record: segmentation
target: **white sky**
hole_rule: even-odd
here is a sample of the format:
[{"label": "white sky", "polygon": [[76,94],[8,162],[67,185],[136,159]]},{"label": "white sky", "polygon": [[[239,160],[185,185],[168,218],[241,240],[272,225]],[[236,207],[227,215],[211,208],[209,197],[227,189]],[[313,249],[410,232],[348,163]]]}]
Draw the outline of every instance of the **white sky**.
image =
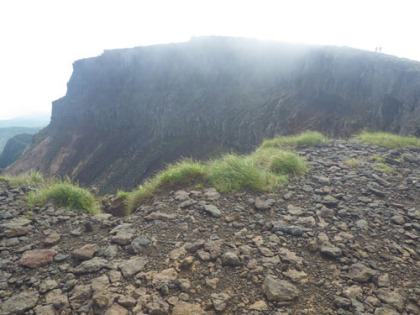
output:
[{"label": "white sky", "polygon": [[71,75],[73,62],[78,59],[99,55],[105,49],[122,48],[161,43],[188,41],[192,36],[213,35],[236,36],[311,44],[348,46],[374,51],[375,47],[382,46],[382,52],[420,61],[420,43],[418,36],[420,21],[419,15],[420,1],[416,0],[277,0],[209,0],[144,0],[0,0],[0,119],[36,113],[50,113],[52,101],[65,95],[67,83]]}]

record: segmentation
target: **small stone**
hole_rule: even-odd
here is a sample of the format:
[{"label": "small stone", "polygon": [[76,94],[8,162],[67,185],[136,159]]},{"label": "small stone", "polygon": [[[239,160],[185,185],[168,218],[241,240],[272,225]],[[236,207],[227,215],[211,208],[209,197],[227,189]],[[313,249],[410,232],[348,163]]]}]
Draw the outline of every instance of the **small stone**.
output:
[{"label": "small stone", "polygon": [[174,193],[174,199],[178,201],[184,201],[189,199],[189,193],[183,190],[179,190]]},{"label": "small stone", "polygon": [[212,293],[210,297],[212,301],[214,307],[216,311],[221,312],[227,307],[227,303],[230,298],[231,298],[228,294],[224,293],[218,293],[220,294]]},{"label": "small stone", "polygon": [[214,201],[219,199],[220,198],[220,194],[218,193],[216,189],[212,188],[208,188],[210,189],[206,189],[204,193],[204,198],[208,201]]},{"label": "small stone", "polygon": [[349,272],[349,277],[353,280],[361,283],[368,282],[369,282],[372,276],[376,274],[376,271],[373,270],[360,263],[356,263],[351,266]]},{"label": "small stone", "polygon": [[52,262],[54,256],[57,252],[53,249],[41,249],[39,250],[29,250],[24,252],[21,258],[21,260],[20,264],[23,266],[32,268],[36,268],[43,265],[46,265]]},{"label": "small stone", "polygon": [[130,232],[124,231],[120,231],[115,235],[111,238],[111,240],[112,242],[122,246],[130,244],[131,241],[134,236],[134,234]]},{"label": "small stone", "polygon": [[327,196],[323,198],[322,203],[323,204],[329,207],[336,207],[338,205],[339,201],[334,197],[330,195],[327,195]]},{"label": "small stone", "polygon": [[82,260],[87,260],[91,259],[94,255],[99,249],[99,247],[95,244],[86,244],[80,248],[73,251],[72,253],[75,258]]},{"label": "small stone", "polygon": [[260,300],[258,301],[257,301],[251,305],[249,307],[250,310],[263,311],[267,311],[268,309],[268,307],[265,301],[264,300]]},{"label": "small stone", "polygon": [[271,207],[264,201],[260,199],[256,199],[254,203],[254,207],[258,210],[263,211],[269,210]]},{"label": "small stone", "polygon": [[60,240],[61,236],[56,232],[53,232],[44,239],[44,244],[49,245],[47,246],[52,246],[57,244]]},{"label": "small stone", "polygon": [[403,216],[397,216],[399,215],[391,217],[391,221],[396,224],[401,225],[403,225],[405,222],[405,220]]},{"label": "small stone", "polygon": [[138,237],[134,238],[134,239],[131,243],[131,247],[133,251],[133,252],[137,254],[141,252],[142,248],[148,246],[150,243],[151,242],[149,238],[148,239],[145,235],[141,235]]},{"label": "small stone", "polygon": [[143,269],[148,262],[148,260],[144,258],[140,257],[134,257],[130,259],[119,264],[118,267],[121,271],[124,277],[130,277],[134,275],[143,270]]},{"label": "small stone", "polygon": [[4,302],[1,306],[1,314],[6,315],[16,314],[20,314],[35,307],[38,301],[39,297],[38,292],[34,291],[26,291],[13,296]]},{"label": "small stone", "polygon": [[322,254],[327,257],[332,258],[338,258],[342,255],[342,251],[340,248],[330,245],[322,245],[320,249],[321,254]]},{"label": "small stone", "polygon": [[97,272],[101,269],[107,266],[108,262],[107,260],[102,258],[96,257],[95,257],[91,259],[83,262],[78,266],[74,269],[74,273],[78,274],[91,273]]},{"label": "small stone", "polygon": [[105,313],[105,315],[126,315],[128,314],[128,310],[118,304],[113,304],[110,309],[108,309]]},{"label": "small stone", "polygon": [[397,310],[401,312],[404,308],[405,303],[406,299],[406,296],[404,291],[400,289],[400,290],[397,289],[393,291],[388,289],[382,288],[375,291],[376,296],[384,303],[386,303],[397,309]]},{"label": "small stone", "polygon": [[181,268],[186,269],[190,268],[194,261],[194,257],[190,256],[189,256],[185,258],[181,261],[180,266]]},{"label": "small stone", "polygon": [[391,285],[389,277],[389,274],[382,274],[378,276],[377,283],[378,287],[389,287]]},{"label": "small stone", "polygon": [[199,304],[193,304],[182,301],[178,301],[174,306],[173,310],[172,311],[172,315],[205,315],[206,313],[201,307]]},{"label": "small stone", "polygon": [[31,229],[33,227],[29,226],[24,226],[16,225],[14,226],[9,226],[7,230],[4,231],[4,235],[9,238],[13,237],[22,236],[26,235]]},{"label": "small stone", "polygon": [[374,315],[399,315],[402,314],[392,309],[386,308],[377,308],[374,313]]},{"label": "small stone", "polygon": [[240,265],[240,261],[238,256],[235,253],[231,252],[227,252],[222,255],[222,259],[223,265],[232,266],[238,266]]},{"label": "small stone", "polygon": [[216,206],[212,205],[204,205],[203,208],[203,210],[209,214],[214,217],[219,217],[223,214],[221,212]]},{"label": "small stone", "polygon": [[297,298],[299,294],[298,289],[294,285],[287,281],[283,280],[279,280],[271,276],[267,276],[264,281],[263,287],[263,291],[269,301],[288,302],[293,300]]}]

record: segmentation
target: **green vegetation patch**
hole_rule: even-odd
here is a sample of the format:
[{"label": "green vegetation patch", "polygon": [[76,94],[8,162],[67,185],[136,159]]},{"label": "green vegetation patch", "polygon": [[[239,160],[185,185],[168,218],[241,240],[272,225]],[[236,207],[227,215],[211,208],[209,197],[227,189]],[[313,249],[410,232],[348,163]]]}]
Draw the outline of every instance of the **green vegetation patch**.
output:
[{"label": "green vegetation patch", "polygon": [[353,159],[349,159],[344,162],[348,167],[353,168],[358,168],[359,166],[359,160],[352,158]]},{"label": "green vegetation patch", "polygon": [[230,154],[219,159],[211,161],[208,166],[208,176],[211,183],[217,190],[223,193],[231,191],[234,192],[247,189],[257,191],[271,191],[281,186],[281,184],[287,181],[285,177],[274,173],[264,169],[255,164],[252,158]]},{"label": "green vegetation patch", "polygon": [[86,189],[80,187],[76,184],[71,183],[68,179],[62,182],[52,181],[35,191],[30,192],[27,197],[27,205],[32,208],[38,205],[40,206],[45,205],[48,201],[59,207],[63,207],[70,211],[71,209],[78,210],[85,210],[91,214],[95,214],[99,212],[97,202],[92,194]]},{"label": "green vegetation patch", "polygon": [[259,165],[265,169],[276,174],[282,175],[286,175],[290,176],[299,175],[306,173],[307,169],[307,165],[306,160],[302,158],[297,154],[293,152],[280,150],[273,148],[259,148],[250,156],[258,166]]},{"label": "green vegetation patch", "polygon": [[191,159],[185,159],[173,164],[168,165],[166,169],[160,172],[154,177],[146,181],[136,190],[128,194],[126,198],[126,203],[129,213],[139,205],[151,199],[158,189],[165,188],[169,189],[184,185],[192,185],[196,183],[198,184],[206,181],[207,171],[207,166],[200,162],[195,161]]},{"label": "green vegetation patch", "polygon": [[260,147],[261,148],[268,148],[272,147],[276,148],[287,147],[295,147],[301,145],[314,146],[319,143],[324,143],[329,140],[325,136],[318,132],[312,131],[307,131],[297,135],[291,136],[280,136],[273,139],[269,139],[264,141]]},{"label": "green vegetation patch", "polygon": [[15,187],[21,187],[26,186],[35,187],[39,186],[45,182],[45,178],[44,178],[43,174],[37,171],[31,171],[30,173],[18,175],[16,176],[4,175],[0,177],[0,180],[8,182],[10,186]]},{"label": "green vegetation patch", "polygon": [[394,170],[394,168],[390,166],[383,163],[376,163],[374,164],[376,168],[377,169],[382,172],[390,172]]},{"label": "green vegetation patch", "polygon": [[355,141],[360,141],[364,143],[390,148],[396,148],[394,149],[402,148],[406,146],[411,146],[420,147],[420,139],[412,136],[404,137],[406,136],[400,136],[395,134],[383,132],[378,132],[374,133],[370,132],[363,132],[355,136],[350,140]]}]

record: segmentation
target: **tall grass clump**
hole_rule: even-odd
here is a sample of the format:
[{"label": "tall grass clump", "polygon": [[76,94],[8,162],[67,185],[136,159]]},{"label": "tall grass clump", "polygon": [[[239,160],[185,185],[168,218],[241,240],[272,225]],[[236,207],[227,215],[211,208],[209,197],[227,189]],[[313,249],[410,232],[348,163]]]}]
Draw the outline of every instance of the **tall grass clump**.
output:
[{"label": "tall grass clump", "polygon": [[251,158],[230,154],[229,154],[219,159],[214,160],[209,163],[208,177],[212,185],[219,191],[223,193],[231,191],[234,192],[241,190],[270,191],[281,186],[286,180],[283,176],[278,175],[261,168],[257,166]]},{"label": "tall grass clump", "polygon": [[406,146],[411,146],[420,147],[420,139],[412,136],[400,136],[395,134],[384,132],[376,132],[374,133],[365,131],[353,137],[351,141],[360,141],[364,143],[390,148],[396,148],[394,149],[402,148]]},{"label": "tall grass clump", "polygon": [[258,166],[259,165],[267,170],[276,174],[289,176],[300,175],[304,174],[307,170],[306,160],[305,160],[295,153],[289,151],[285,151],[273,148],[259,148],[250,156]]},{"label": "tall grass clump", "polygon": [[36,187],[40,185],[45,182],[45,178],[44,178],[43,174],[37,171],[31,171],[30,173],[22,174],[15,176],[13,176],[5,175],[1,177],[1,180],[8,182],[10,186],[15,187],[20,187],[27,186]]},{"label": "tall grass clump", "polygon": [[314,146],[319,143],[324,143],[329,140],[325,136],[318,132],[312,131],[306,131],[297,135],[291,136],[279,136],[273,139],[266,140],[261,144],[260,148],[268,148],[272,147],[276,148],[287,147],[295,147],[301,145]]},{"label": "tall grass clump", "polygon": [[206,181],[207,171],[206,165],[200,162],[195,161],[191,159],[185,159],[173,164],[168,165],[166,169],[162,171],[152,178],[146,181],[136,190],[130,192],[126,198],[126,204],[129,212],[133,211],[138,205],[149,200],[154,196],[155,192],[161,188],[175,188],[182,185],[190,185],[204,182]]},{"label": "tall grass clump", "polygon": [[81,209],[93,214],[98,213],[97,203],[93,195],[86,189],[80,187],[76,184],[71,183],[69,180],[52,183],[29,193],[27,197],[27,204],[31,209],[37,205],[44,205],[48,202],[51,202],[58,207],[63,207],[69,210],[73,209],[76,210]]}]

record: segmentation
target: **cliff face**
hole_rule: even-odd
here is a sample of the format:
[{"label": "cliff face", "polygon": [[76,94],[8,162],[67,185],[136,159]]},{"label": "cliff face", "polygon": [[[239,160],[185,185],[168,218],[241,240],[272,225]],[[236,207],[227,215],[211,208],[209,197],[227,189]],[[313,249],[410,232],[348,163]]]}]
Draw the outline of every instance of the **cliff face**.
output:
[{"label": "cliff face", "polygon": [[101,56],[77,61],[65,97],[54,102],[51,123],[43,132],[37,135],[35,143],[9,171],[15,173],[35,168],[51,175],[70,175],[82,183],[99,185],[103,192],[135,186],[146,176],[181,156],[203,157],[232,149],[240,151],[250,150],[264,138],[280,134],[288,134],[308,129],[321,131],[328,135],[347,136],[365,127],[377,130],[385,130],[399,133],[420,135],[420,63],[347,48],[298,46],[242,39],[213,37],[194,39],[187,43],[162,45],[121,50],[105,51]]}]

